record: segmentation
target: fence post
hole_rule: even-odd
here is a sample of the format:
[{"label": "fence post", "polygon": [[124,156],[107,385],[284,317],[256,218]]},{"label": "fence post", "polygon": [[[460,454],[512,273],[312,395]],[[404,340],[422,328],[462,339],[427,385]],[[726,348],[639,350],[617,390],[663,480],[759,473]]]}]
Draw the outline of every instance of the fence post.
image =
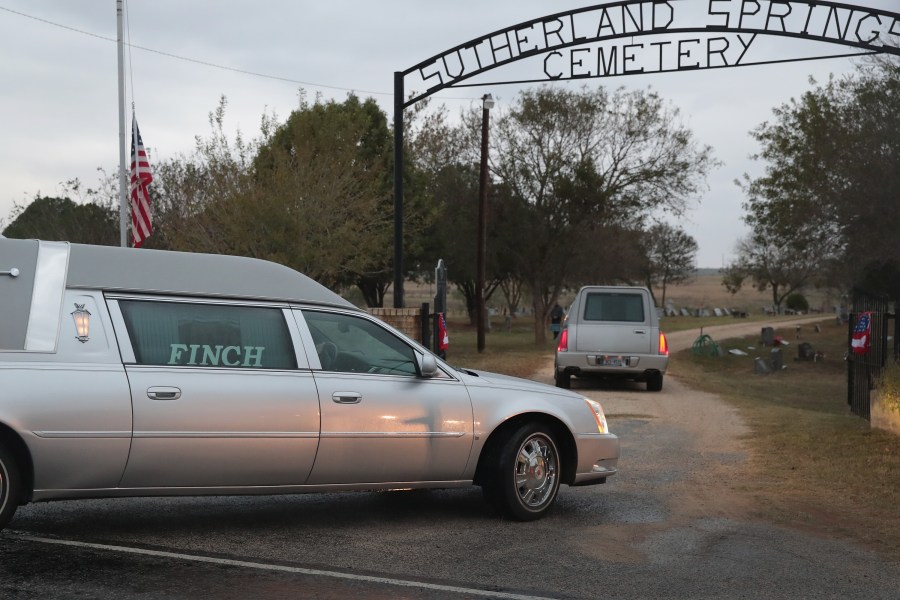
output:
[{"label": "fence post", "polygon": [[421,307],[420,328],[422,345],[426,348],[431,347],[431,340],[429,322],[429,318],[430,312],[429,307],[429,303],[422,303]]},{"label": "fence post", "polygon": [[435,275],[436,291],[434,299],[434,313],[432,321],[433,342],[432,351],[441,358],[446,360],[446,352],[440,349],[439,320],[442,313],[446,322],[447,305],[446,307],[447,291],[447,270],[443,259],[439,259],[435,271]]}]

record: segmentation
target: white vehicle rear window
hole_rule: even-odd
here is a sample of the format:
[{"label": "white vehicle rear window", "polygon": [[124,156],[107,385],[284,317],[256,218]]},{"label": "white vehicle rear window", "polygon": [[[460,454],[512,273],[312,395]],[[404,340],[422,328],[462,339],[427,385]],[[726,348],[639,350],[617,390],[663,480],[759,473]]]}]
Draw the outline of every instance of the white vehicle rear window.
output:
[{"label": "white vehicle rear window", "polygon": [[615,293],[589,293],[586,300],[584,314],[584,321],[644,322],[645,318],[643,296],[639,294]]}]

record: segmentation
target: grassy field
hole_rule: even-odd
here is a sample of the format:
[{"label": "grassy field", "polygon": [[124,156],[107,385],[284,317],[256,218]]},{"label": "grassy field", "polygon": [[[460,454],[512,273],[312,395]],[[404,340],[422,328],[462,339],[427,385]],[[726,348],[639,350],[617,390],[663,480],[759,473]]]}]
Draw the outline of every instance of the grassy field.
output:
[{"label": "grassy field", "polygon": [[[770,306],[773,302],[770,291],[761,292],[748,283],[737,293],[733,295],[728,292],[722,284],[722,277],[718,274],[702,274],[694,277],[686,283],[667,287],[666,300],[678,308],[734,308],[748,312],[752,315],[763,313],[763,307]],[[840,303],[840,298],[825,291],[812,289],[803,292],[809,303],[811,309],[818,309],[831,312],[834,305]],[[662,302],[662,289],[654,289],[657,301]]]},{"label": "grassy field", "polygon": [[475,328],[462,319],[449,322],[450,347],[448,353],[448,362],[455,365],[497,372],[520,377],[529,377],[545,364],[554,351],[555,345],[551,339],[543,346],[536,346],[534,340],[534,331],[531,319],[521,318],[515,320],[509,332],[504,329],[495,327],[493,331],[487,334],[485,351],[479,355],[477,349]]},{"label": "grassy field", "polygon": [[[847,328],[827,321],[819,334],[811,333],[804,339],[826,355],[820,362],[795,361],[792,357],[797,355],[793,331],[775,331],[793,344],[785,348],[785,370],[767,376],[753,374],[753,350],[747,356],[701,357],[686,351],[672,356],[671,372],[693,388],[715,393],[738,408],[752,430],[752,476],[745,489],[756,498],[759,516],[776,523],[846,536],[900,561],[900,436],[871,429],[868,422],[851,414],[846,402],[847,368],[843,356],[847,342]],[[728,347],[756,347],[759,336],[723,342]]]},{"label": "grassy field", "polygon": [[[698,309],[707,308],[737,309],[749,313],[750,318],[764,318],[763,307],[772,305],[771,292],[759,292],[753,286],[745,285],[737,294],[731,295],[722,284],[721,274],[699,274],[684,284],[667,286],[666,301],[676,308]],[[432,285],[408,282],[405,288],[405,302],[407,306],[417,306],[423,302],[432,303],[435,291]],[[840,299],[824,291],[807,289],[804,293],[812,309],[817,309],[831,312],[834,306],[840,303]],[[461,294],[452,285],[448,297],[449,313],[451,318],[462,321],[465,319],[465,304]],[[487,304],[499,310],[503,309],[503,298],[499,291]],[[571,290],[559,300],[565,308],[570,304],[577,290]],[[530,306],[530,299],[524,298],[520,308],[527,313]],[[662,303],[662,289],[653,289],[658,303]],[[527,321],[530,317],[522,316],[521,321]]]}]

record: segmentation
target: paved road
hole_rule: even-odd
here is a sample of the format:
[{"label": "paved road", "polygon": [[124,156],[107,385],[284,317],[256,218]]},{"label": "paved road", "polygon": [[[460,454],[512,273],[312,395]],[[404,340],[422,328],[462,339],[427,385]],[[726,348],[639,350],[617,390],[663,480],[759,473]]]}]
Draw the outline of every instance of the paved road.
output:
[{"label": "paved road", "polygon": [[714,396],[693,392],[670,378],[661,393],[645,393],[641,384],[578,390],[602,401],[623,444],[621,472],[606,485],[562,490],[555,512],[537,523],[508,523],[488,510],[477,489],[308,496],[99,500],[32,505],[22,508],[0,540],[0,599],[135,598],[147,599],[430,598],[722,598],[820,598],[897,599],[900,595],[900,566],[841,540],[819,537],[747,520],[748,499],[739,490],[748,451],[741,439],[747,431],[736,414]]}]

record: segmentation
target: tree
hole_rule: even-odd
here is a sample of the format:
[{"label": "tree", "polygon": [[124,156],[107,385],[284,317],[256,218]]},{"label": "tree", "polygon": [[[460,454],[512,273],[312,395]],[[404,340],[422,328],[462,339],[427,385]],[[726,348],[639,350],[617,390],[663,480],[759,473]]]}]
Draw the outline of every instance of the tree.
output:
[{"label": "tree", "polygon": [[698,192],[709,169],[714,165],[709,147],[698,147],[689,130],[679,123],[677,110],[669,108],[655,93],[597,90],[570,91],[558,88],[542,88],[522,92],[514,106],[496,122],[493,174],[527,207],[529,218],[521,237],[527,240],[519,257],[519,269],[531,289],[535,316],[535,343],[545,343],[549,312],[565,287],[580,284],[578,274],[596,273],[598,263],[619,261],[603,244],[606,238],[626,240],[653,210],[663,209],[677,216],[684,212],[689,197]]},{"label": "tree", "polygon": [[332,101],[301,105],[261,148],[254,164],[262,202],[279,216],[279,222],[269,224],[269,236],[273,233],[289,264],[334,288],[356,284],[369,305],[381,306],[391,275],[393,204],[391,190],[391,138],[386,116],[372,98],[362,101],[351,93],[342,104]]},{"label": "tree", "polygon": [[[380,307],[391,280],[393,204],[391,193],[391,136],[385,115],[371,99],[363,101],[351,94],[344,102],[306,101],[281,125],[273,117],[263,116],[259,137],[248,141],[239,133],[233,140],[224,132],[225,98],[210,116],[211,136],[197,139],[195,153],[163,162],[155,169],[155,218],[160,225],[149,246],[252,256],[285,264],[336,290],[354,285],[360,289],[367,304]],[[411,236],[416,234],[419,219],[415,210],[410,210]]]},{"label": "tree", "polygon": [[[452,124],[448,121],[446,110],[442,109],[425,116],[422,124],[411,137],[410,159],[406,168],[415,175],[411,191],[421,203],[432,208],[423,237],[421,255],[426,264],[417,268],[430,279],[431,267],[442,258],[448,267],[448,277],[464,298],[470,323],[474,325],[476,318],[476,253],[479,181],[479,163],[476,150],[470,146],[475,142],[467,122]],[[512,257],[516,251],[518,240],[514,222],[517,213],[503,190],[494,186],[489,189],[487,201],[487,240],[485,300],[489,300],[501,284],[511,280]]]},{"label": "tree", "polygon": [[861,283],[866,273],[900,258],[894,239],[900,224],[900,205],[895,201],[900,193],[900,64],[889,59],[877,59],[864,65],[854,76],[815,87],[800,98],[775,109],[773,121],[761,124],[753,133],[763,149],[756,158],[767,162],[765,174],[757,179],[744,178],[746,219],[757,239],[794,239],[793,254],[812,247],[818,252],[817,277],[832,285],[844,288]]},{"label": "tree", "polygon": [[10,238],[51,240],[78,243],[117,246],[120,240],[117,214],[111,209],[92,202],[79,204],[68,198],[48,197],[38,197],[26,206],[16,206],[13,211],[11,224],[3,230],[3,235]]},{"label": "tree", "polygon": [[665,306],[667,285],[688,281],[695,269],[695,259],[698,246],[694,238],[681,229],[665,223],[657,223],[650,227],[644,236],[644,245],[646,256],[643,272],[645,283],[650,290],[655,303],[656,298],[653,292],[653,286],[661,286],[662,294],[660,306]]},{"label": "tree", "polygon": [[210,133],[208,137],[196,136],[194,151],[189,155],[179,155],[153,165],[154,181],[151,187],[151,211],[155,231],[145,242],[144,247],[150,248],[253,256],[264,259],[266,253],[249,245],[246,238],[253,235],[247,224],[252,223],[259,226],[263,219],[262,210],[259,214],[247,213],[248,198],[253,198],[257,191],[253,173],[252,162],[262,144],[268,140],[275,124],[274,117],[263,116],[260,137],[247,141],[239,131],[232,139],[225,131],[227,100],[222,96],[215,110],[209,114]]},{"label": "tree", "polygon": [[737,246],[737,259],[725,269],[723,276],[723,284],[732,293],[739,291],[746,279],[750,279],[759,291],[771,290],[773,307],[780,314],[782,303],[788,296],[813,282],[821,264],[821,258],[817,248],[804,245],[791,238],[769,238],[753,235],[740,241]]}]

